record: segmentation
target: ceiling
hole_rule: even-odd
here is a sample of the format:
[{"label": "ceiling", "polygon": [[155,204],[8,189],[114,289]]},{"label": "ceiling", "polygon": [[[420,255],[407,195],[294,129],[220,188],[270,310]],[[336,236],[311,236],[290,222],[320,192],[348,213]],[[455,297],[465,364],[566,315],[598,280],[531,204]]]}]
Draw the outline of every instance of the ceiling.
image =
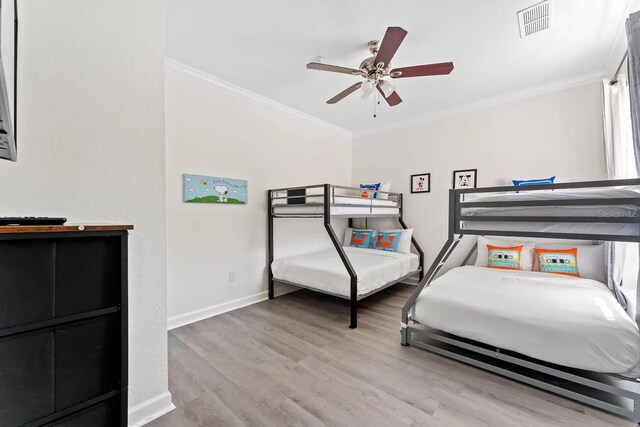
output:
[{"label": "ceiling", "polygon": [[[367,0],[286,0],[221,2],[208,0],[167,0],[167,57],[342,128],[358,133],[394,126],[443,111],[539,86],[559,85],[569,82],[594,80],[604,76],[605,66],[628,6],[628,0],[552,0],[550,29],[524,39],[520,38],[516,12],[534,4],[539,0]],[[369,40],[382,38],[387,26],[401,26],[409,32],[391,64],[396,67],[448,61],[454,61],[455,68],[451,75],[394,80],[397,90],[404,102],[395,107],[380,104],[377,118],[373,118],[373,103],[361,101],[358,92],[332,106],[324,102],[360,79],[349,75],[307,70],[305,64],[322,56],[325,63],[357,68],[360,62],[368,56],[367,44]]]}]

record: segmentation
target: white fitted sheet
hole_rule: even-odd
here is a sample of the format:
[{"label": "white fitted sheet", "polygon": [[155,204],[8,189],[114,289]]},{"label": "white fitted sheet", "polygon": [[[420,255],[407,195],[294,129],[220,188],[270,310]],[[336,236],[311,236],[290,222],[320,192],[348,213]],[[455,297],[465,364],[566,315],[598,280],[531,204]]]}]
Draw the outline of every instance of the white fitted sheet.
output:
[{"label": "white fitted sheet", "polygon": [[[508,207],[466,208],[462,202],[462,216],[566,216],[570,217],[589,216],[616,217],[637,217],[640,213],[637,206],[633,205],[574,206]],[[623,235],[638,234],[640,225],[632,223],[587,223],[507,222],[463,221],[462,229],[485,230],[553,232],[601,234]],[[515,193],[505,193],[485,195],[466,195],[465,202],[474,202],[533,200],[579,200],[589,198],[631,198],[640,196],[638,189],[624,188],[599,188],[584,190],[558,190],[552,191],[546,190]]]},{"label": "white fitted sheet", "polygon": [[598,372],[613,373],[634,377],[640,376],[640,334],[635,323],[625,312],[605,285],[594,280],[539,272],[500,270],[483,267],[465,266],[450,270],[421,292],[414,307],[413,318],[420,323],[439,330],[555,364]]},{"label": "white fitted sheet", "polygon": [[[328,249],[324,251],[308,254],[277,259],[272,264],[272,271],[275,279],[287,281],[318,289],[326,292],[347,297],[350,296],[350,278],[338,254],[335,249]],[[412,253],[408,254],[361,248],[343,247],[358,276],[358,295],[364,295],[404,276],[418,269],[419,265],[419,257]]]}]

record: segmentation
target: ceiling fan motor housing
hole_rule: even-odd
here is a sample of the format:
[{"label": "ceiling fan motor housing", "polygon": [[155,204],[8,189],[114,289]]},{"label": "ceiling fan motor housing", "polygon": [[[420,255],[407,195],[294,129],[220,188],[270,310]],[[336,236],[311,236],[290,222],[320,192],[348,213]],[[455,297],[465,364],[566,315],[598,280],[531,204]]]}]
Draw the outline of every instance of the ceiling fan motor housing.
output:
[{"label": "ceiling fan motor housing", "polygon": [[[363,76],[364,77],[374,82],[377,82],[385,76],[389,75],[390,66],[388,64],[386,67],[382,66],[377,66],[374,62],[375,58],[375,53],[372,52],[374,56],[367,58],[361,62],[359,68],[362,72]],[[372,43],[374,43],[370,41],[370,48]]]}]

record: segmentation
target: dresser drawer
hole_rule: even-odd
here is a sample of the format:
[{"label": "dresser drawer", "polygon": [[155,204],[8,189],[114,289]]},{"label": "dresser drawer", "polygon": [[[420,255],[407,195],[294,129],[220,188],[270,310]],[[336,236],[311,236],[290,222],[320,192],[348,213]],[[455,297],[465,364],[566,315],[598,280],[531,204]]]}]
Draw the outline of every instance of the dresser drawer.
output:
[{"label": "dresser drawer", "polygon": [[78,239],[69,239],[65,238],[46,240],[0,241],[0,330],[116,306],[121,302],[122,282],[122,259],[121,240],[116,237],[89,237]]},{"label": "dresser drawer", "polygon": [[52,413],[54,409],[54,343],[52,330],[44,330],[0,339],[0,403],[0,426],[17,426]]},{"label": "dresser drawer", "polygon": [[121,256],[120,239],[107,237],[93,237],[78,239],[59,239],[56,243],[55,268],[55,316],[60,317],[115,306],[120,300],[122,276],[120,267],[121,263]]},{"label": "dresser drawer", "polygon": [[55,411],[60,410],[119,388],[119,381],[121,364],[120,352],[119,318],[117,313],[57,327],[55,335]]},{"label": "dresser drawer", "polygon": [[121,357],[120,324],[119,312],[109,315],[103,316],[0,339],[0,411],[0,426],[20,425],[71,407],[120,388]]},{"label": "dresser drawer", "polygon": [[0,241],[0,329],[50,319],[54,316],[54,264],[55,242],[51,240],[28,240],[24,241]]}]

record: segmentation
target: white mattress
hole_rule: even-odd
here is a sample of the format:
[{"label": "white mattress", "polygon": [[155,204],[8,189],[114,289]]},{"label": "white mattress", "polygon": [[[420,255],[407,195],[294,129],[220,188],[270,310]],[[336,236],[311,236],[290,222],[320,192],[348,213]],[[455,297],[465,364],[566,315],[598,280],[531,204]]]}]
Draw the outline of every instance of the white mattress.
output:
[{"label": "white mattress", "polygon": [[554,274],[536,272],[500,270],[483,267],[467,266],[452,269],[423,290],[417,299],[413,315],[414,320],[430,327],[555,364],[598,372],[613,373],[634,377],[640,376],[640,334],[635,323],[625,312],[605,285],[594,280]]},{"label": "white mattress", "polygon": [[[639,211],[637,206],[633,204],[626,205],[578,206],[549,206],[531,207],[527,206],[511,207],[466,208],[462,202],[462,215],[471,216],[565,216],[573,217],[586,216],[617,217],[638,217]],[[640,230],[640,225],[632,223],[580,223],[516,222],[465,221],[461,224],[463,229],[486,230],[580,233],[623,235],[638,234]],[[554,190],[529,191],[518,193],[505,193],[485,195],[466,195],[465,202],[484,202],[534,200],[538,201],[563,199],[564,200],[579,200],[589,198],[631,198],[640,196],[637,190],[625,188],[599,188],[588,190]]]},{"label": "white mattress", "polygon": [[[321,290],[328,293],[350,297],[350,278],[338,254],[335,249],[329,249],[321,252],[277,259],[272,264],[272,271],[275,279],[288,281]],[[358,276],[358,295],[364,295],[406,275],[418,269],[419,265],[419,257],[413,253],[407,254],[361,248],[343,247]]]}]

